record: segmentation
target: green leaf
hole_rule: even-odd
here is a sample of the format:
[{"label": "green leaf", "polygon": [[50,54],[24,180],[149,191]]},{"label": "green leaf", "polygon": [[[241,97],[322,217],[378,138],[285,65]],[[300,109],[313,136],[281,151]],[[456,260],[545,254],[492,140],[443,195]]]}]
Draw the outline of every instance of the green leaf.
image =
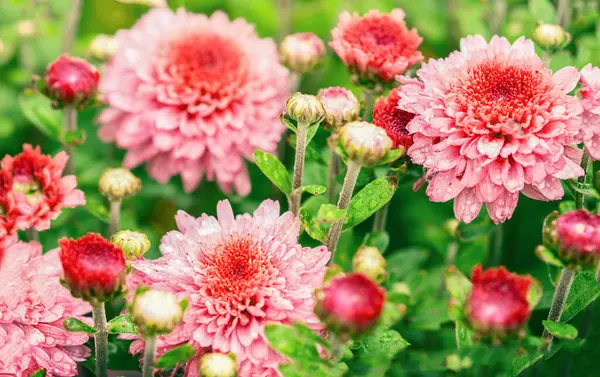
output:
[{"label": "green leaf", "polygon": [[566,339],[571,340],[576,338],[578,334],[578,330],[574,326],[564,323],[560,323],[548,320],[543,320],[542,323],[547,331],[551,333],[554,336],[560,339]]},{"label": "green leaf", "polygon": [[293,132],[295,133],[297,132],[297,128],[295,124],[294,123],[285,112],[282,112],[279,117],[281,122],[289,129]]},{"label": "green leaf", "polygon": [[317,219],[318,218],[313,217],[309,209],[302,207],[299,212],[300,216],[301,223],[303,227],[311,238],[324,242],[326,241],[328,231],[324,224]]},{"label": "green leaf", "polygon": [[307,192],[313,195],[320,195],[327,191],[327,187],[323,185],[318,185],[314,184],[316,185],[304,185],[298,188],[295,193],[298,193]]},{"label": "green leaf", "polygon": [[193,357],[195,353],[195,349],[192,345],[188,344],[184,344],[170,350],[162,355],[155,363],[154,367],[158,369],[170,369],[175,367],[180,364],[183,364],[187,362]]},{"label": "green leaf", "polygon": [[560,321],[568,322],[580,312],[584,310],[587,306],[596,300],[600,295],[600,286],[596,281],[594,273],[585,271],[587,272],[581,272],[576,275],[564,308],[563,314]]},{"label": "green leaf", "polygon": [[469,347],[473,345],[472,332],[469,328],[460,322],[456,322],[455,332],[455,336],[457,348],[462,348]]},{"label": "green leaf", "polygon": [[46,370],[44,369],[39,369],[30,376],[31,377],[45,377],[46,375]]},{"label": "green leaf", "polygon": [[574,211],[577,209],[574,201],[568,200],[570,201],[564,201],[560,202],[558,207],[561,214],[569,212]]},{"label": "green leaf", "polygon": [[470,224],[460,223],[457,229],[457,236],[461,241],[465,242],[469,242],[488,235],[495,229],[495,225],[491,223],[486,219],[485,221],[469,223]]},{"label": "green leaf", "polygon": [[383,254],[387,249],[389,245],[390,241],[390,237],[388,233],[384,231],[378,231],[376,232],[372,232],[367,234],[364,239],[362,243],[363,245],[376,247]]},{"label": "green leaf", "polygon": [[573,179],[572,179],[570,180],[569,181],[569,185],[572,189],[574,191],[582,194],[586,196],[592,197],[596,199],[600,199],[600,193],[595,189],[593,184],[587,183],[582,183],[577,180]]},{"label": "green leaf", "polygon": [[92,334],[98,332],[95,328],[85,323],[78,319],[74,318],[66,318],[63,322],[63,327],[67,330],[71,332],[84,333]]},{"label": "green leaf", "polygon": [[417,272],[420,267],[424,264],[429,257],[430,253],[428,250],[417,248],[407,248],[398,250],[391,253],[389,257],[386,257],[388,266],[388,271],[390,275],[390,280],[397,281],[401,281],[406,279],[411,275]]},{"label": "green leaf", "polygon": [[90,214],[106,223],[110,223],[110,216],[108,208],[104,205],[103,201],[99,196],[93,195],[86,195],[86,201],[85,208]]},{"label": "green leaf", "polygon": [[273,184],[279,188],[282,192],[288,196],[291,195],[292,187],[291,179],[288,172],[285,167],[276,157],[261,150],[256,150],[254,155],[255,161],[260,170],[266,175]]},{"label": "green leaf", "polygon": [[316,124],[311,125],[307,133],[307,140],[306,144],[308,145],[314,137],[319,129],[320,123]]},{"label": "green leaf", "polygon": [[562,268],[564,265],[560,259],[554,255],[554,253],[544,246],[543,245],[539,245],[535,250],[535,254],[539,259],[547,264]]},{"label": "green leaf", "polygon": [[541,352],[536,352],[534,353],[528,353],[517,357],[513,360],[512,367],[510,373],[510,377],[516,377],[520,375],[523,371],[533,365],[545,355]]},{"label": "green leaf", "polygon": [[397,177],[393,176],[389,176],[374,180],[366,186],[352,198],[348,208],[348,214],[344,224],[344,230],[349,229],[361,223],[372,215],[387,203],[394,196],[398,181]]},{"label": "green leaf", "polygon": [[401,157],[405,155],[406,151],[405,149],[393,149],[388,152],[388,154],[376,165],[386,165],[391,163],[397,160]]},{"label": "green leaf", "polygon": [[543,296],[543,292],[541,283],[537,280],[533,279],[531,284],[527,293],[527,300],[529,304],[531,309],[535,308],[535,306],[539,303]]},{"label": "green leaf", "polygon": [[131,315],[121,315],[114,318],[108,322],[108,332],[112,334],[137,334],[138,332],[137,327],[134,322]]},{"label": "green leaf", "polygon": [[167,3],[170,9],[175,10],[176,10],[179,8],[185,8],[186,2],[186,0],[167,0]]},{"label": "green leaf", "polygon": [[550,0],[529,0],[529,10],[531,14],[536,20],[540,20],[549,23],[555,23],[557,22],[555,9]]},{"label": "green leaf", "polygon": [[398,332],[394,330],[376,329],[372,334],[363,337],[352,345],[352,349],[354,353],[354,358],[349,363],[350,370],[363,373],[357,373],[352,375],[359,375],[363,377],[380,377],[385,375],[392,366],[392,361],[399,352],[410,345]]},{"label": "green leaf", "polygon": [[322,222],[327,223],[331,223],[335,221],[343,219],[347,215],[347,211],[343,209],[338,209],[335,205],[331,204],[323,204],[320,208],[318,212],[318,219]]},{"label": "green leaf", "polygon": [[472,284],[469,279],[462,274],[455,266],[451,266],[446,269],[445,276],[445,284],[448,291],[451,297],[455,298],[461,303],[465,302],[471,290]]},{"label": "green leaf", "polygon": [[321,360],[319,353],[316,346],[316,343],[312,337],[308,336],[303,332],[299,332],[297,328],[292,326],[276,324],[268,324],[264,330],[270,345],[277,351],[294,361],[300,361],[304,362],[309,361],[317,362]]},{"label": "green leaf", "polygon": [[50,100],[40,94],[29,91],[24,91],[19,97],[19,104],[22,111],[26,118],[40,131],[50,138],[56,141],[61,141],[63,131],[64,117],[62,112],[52,108]]}]

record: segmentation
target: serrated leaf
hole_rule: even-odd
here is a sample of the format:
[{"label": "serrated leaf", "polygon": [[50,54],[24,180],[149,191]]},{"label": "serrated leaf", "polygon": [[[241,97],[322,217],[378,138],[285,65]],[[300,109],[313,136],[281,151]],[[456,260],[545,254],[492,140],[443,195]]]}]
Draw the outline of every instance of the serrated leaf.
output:
[{"label": "serrated leaf", "polygon": [[106,223],[110,223],[110,216],[108,208],[104,205],[103,201],[99,196],[91,195],[87,195],[86,200],[85,209],[92,215]]},{"label": "serrated leaf", "polygon": [[461,303],[464,303],[470,293],[472,287],[472,283],[470,281],[465,275],[460,272],[456,266],[451,266],[446,269],[445,276],[445,284],[450,296],[456,299]]},{"label": "serrated leaf", "polygon": [[303,227],[311,238],[324,242],[326,241],[328,231],[324,224],[316,218],[312,216],[311,212],[306,208],[302,207],[299,212],[300,216],[301,223]]},{"label": "serrated leaf", "polygon": [[363,222],[386,204],[393,196],[397,187],[398,179],[394,175],[377,179],[367,185],[352,198],[348,208],[348,213],[344,225],[344,230],[349,229]]},{"label": "serrated leaf", "polygon": [[594,273],[585,271],[577,274],[574,279],[561,319],[564,323],[569,321],[593,302],[600,296],[600,286],[596,281]]},{"label": "serrated leaf", "polygon": [[46,370],[44,369],[39,369],[30,376],[31,377],[45,377],[46,375]]},{"label": "serrated leaf", "polygon": [[50,100],[40,94],[29,91],[26,91],[19,96],[19,105],[26,118],[40,131],[50,138],[56,141],[61,141],[62,137],[64,120],[64,116],[62,112],[52,108]]},{"label": "serrated leaf", "polygon": [[292,186],[291,179],[288,172],[285,167],[276,157],[261,150],[256,150],[254,156],[256,164],[263,173],[276,186],[285,194],[288,196],[292,193]]},{"label": "serrated leaf", "polygon": [[137,334],[138,332],[137,327],[134,322],[131,315],[121,315],[114,318],[108,322],[107,328],[109,333],[114,334]]},{"label": "serrated leaf", "polygon": [[555,337],[561,339],[566,339],[571,340],[576,338],[578,334],[578,330],[574,326],[564,323],[560,323],[548,320],[543,320],[542,323],[545,329],[549,332]]},{"label": "serrated leaf", "polygon": [[327,188],[326,186],[322,185],[304,185],[300,187],[295,191],[296,194],[304,192],[307,192],[313,195],[320,195],[326,192]]},{"label": "serrated leaf", "polygon": [[92,334],[98,332],[94,327],[87,324],[78,319],[74,318],[66,318],[63,322],[63,327],[67,330],[71,332]]},{"label": "serrated leaf", "polygon": [[347,215],[347,211],[343,209],[338,209],[335,205],[331,204],[323,204],[320,208],[318,212],[318,217],[319,221],[326,223],[331,223],[335,221],[343,219]]},{"label": "serrated leaf", "polygon": [[462,348],[469,347],[473,345],[472,330],[460,322],[456,322],[455,333],[455,337],[457,348]]},{"label": "serrated leaf", "polygon": [[552,253],[549,249],[542,245],[539,245],[535,250],[535,254],[539,259],[547,264],[552,265],[558,267],[564,267],[564,265],[560,259]]},{"label": "serrated leaf", "polygon": [[396,354],[410,345],[398,332],[394,330],[377,329],[372,333],[363,337],[353,344],[352,349],[354,353],[354,357],[350,362],[350,370],[360,372],[360,377],[378,377],[385,376],[392,365],[392,361]]},{"label": "serrated leaf", "polygon": [[195,349],[192,345],[188,344],[184,344],[170,350],[162,355],[155,363],[154,367],[158,369],[170,369],[175,367],[180,364],[183,364],[189,361],[195,354]]},{"label": "serrated leaf", "polygon": [[388,247],[390,242],[390,238],[389,234],[385,231],[379,231],[373,232],[367,234],[364,239],[362,243],[363,245],[376,247],[381,253],[385,253]]}]

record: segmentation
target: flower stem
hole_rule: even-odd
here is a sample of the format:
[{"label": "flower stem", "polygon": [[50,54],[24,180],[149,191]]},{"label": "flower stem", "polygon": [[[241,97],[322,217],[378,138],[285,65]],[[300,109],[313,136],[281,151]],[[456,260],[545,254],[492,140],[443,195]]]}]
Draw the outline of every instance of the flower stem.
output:
[{"label": "flower stem", "polygon": [[365,106],[362,118],[363,118],[364,121],[370,122],[372,121],[374,101],[375,99],[375,90],[368,89],[364,88],[366,89],[363,89],[363,99]]},{"label": "flower stem", "polygon": [[62,51],[66,53],[70,52],[72,49],[74,41],[76,36],[81,14],[81,10],[83,2],[82,0],[71,0],[71,8],[69,13],[67,17],[66,24],[64,31],[62,43]]},{"label": "flower stem", "polygon": [[[587,176],[588,165],[589,163],[590,157],[586,149],[584,147],[581,163],[581,167],[584,171],[584,175],[580,176],[576,181],[581,184],[585,184]],[[577,209],[580,209],[584,208],[585,200],[584,194],[580,192],[575,192],[575,204]]]},{"label": "flower stem", "polygon": [[154,362],[155,364],[156,345],[157,339],[156,335],[153,335],[145,337],[145,345],[143,365],[143,377],[153,377]]},{"label": "flower stem", "polygon": [[376,212],[373,225],[373,231],[376,232],[381,232],[385,230],[389,208],[390,202],[388,202],[380,209]]},{"label": "flower stem", "polygon": [[[66,133],[73,132],[77,130],[77,111],[74,107],[70,106],[64,109],[65,115],[65,122],[66,120],[65,129]],[[69,158],[65,171],[66,174],[69,175],[75,174],[75,156],[73,147],[67,140],[64,145],[64,151],[68,154]]]},{"label": "flower stem", "polygon": [[[576,273],[574,269],[566,267],[561,270],[559,280],[556,286],[551,306],[548,316],[548,320],[556,322],[559,322],[572,284]],[[553,338],[553,335],[546,330],[543,331],[542,339],[546,342],[545,351],[550,350]]]},{"label": "flower stem", "polygon": [[507,8],[507,4],[506,0],[494,0],[492,4],[493,6],[490,22],[490,29],[492,35],[497,35],[501,34],[506,14]]},{"label": "flower stem", "polygon": [[[449,241],[446,252],[445,265],[446,268],[455,264],[455,263],[459,248],[459,243],[456,241]],[[442,281],[438,291],[438,297],[442,297],[443,294],[446,288],[444,279]]]},{"label": "flower stem", "polygon": [[489,255],[490,266],[497,266],[501,264],[502,257],[503,241],[503,225],[501,222],[500,224],[496,224],[490,241],[490,245],[491,251]]},{"label": "flower stem", "polygon": [[307,133],[309,128],[309,124],[298,124],[296,135],[296,151],[294,167],[292,190],[290,198],[290,209],[294,215],[298,215],[300,207],[301,197],[302,193],[297,190],[302,184],[302,183],[307,136]]},{"label": "flower stem", "polygon": [[94,336],[96,359],[96,369],[95,373],[97,377],[108,377],[108,337],[106,316],[105,307],[105,303],[102,302],[92,308],[92,311],[95,329],[97,331]]},{"label": "flower stem", "polygon": [[336,185],[337,187],[336,179],[339,169],[340,159],[334,149],[331,149],[331,154],[330,159],[328,165],[327,190],[327,197],[329,202],[332,203],[335,201],[336,195]]},{"label": "flower stem", "polygon": [[33,241],[38,242],[39,240],[38,233],[36,229],[32,227],[26,230],[27,236],[27,238],[31,241]]},{"label": "flower stem", "polygon": [[[337,206],[338,209],[347,209],[351,199],[357,179],[361,169],[361,166],[353,161],[349,160],[344,181],[339,198]],[[328,249],[332,254],[331,260],[333,260],[333,253],[334,253],[342,231],[345,218],[340,220],[334,221],[329,231],[326,242]]]},{"label": "flower stem", "polygon": [[570,0],[558,0],[557,13],[557,18],[559,25],[563,27],[566,30],[568,27],[570,22],[571,12],[569,1]]},{"label": "flower stem", "polygon": [[120,219],[120,213],[121,203],[123,203],[119,200],[115,200],[110,202],[110,217],[109,236],[113,235],[119,231]]}]

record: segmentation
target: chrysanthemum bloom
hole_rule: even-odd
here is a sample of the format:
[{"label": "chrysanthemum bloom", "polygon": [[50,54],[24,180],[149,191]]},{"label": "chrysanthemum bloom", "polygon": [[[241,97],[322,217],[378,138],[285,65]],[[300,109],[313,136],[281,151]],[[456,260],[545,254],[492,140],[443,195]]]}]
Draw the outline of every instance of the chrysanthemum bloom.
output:
[{"label": "chrysanthemum bloom", "polygon": [[532,309],[527,299],[528,290],[533,281],[531,275],[521,276],[509,272],[503,267],[489,269],[483,272],[481,265],[476,265],[472,271],[472,289],[467,302],[467,313],[469,321],[473,328],[483,333],[506,333],[516,331],[525,325],[530,315]]},{"label": "chrysanthemum bloom", "polygon": [[[16,205],[16,200],[12,188],[12,180],[8,172],[0,170],[0,250],[10,244],[16,236],[16,232],[20,218]],[[1,252],[0,254],[0,262],[1,260]]]},{"label": "chrysanthemum bloom", "polygon": [[[128,280],[129,291],[133,291],[140,285],[177,294],[179,299],[188,298],[189,304],[182,323],[173,333],[158,339],[159,353],[184,342],[191,342],[201,350],[210,348],[214,352],[236,354],[240,377],[263,376],[277,376],[278,364],[285,360],[269,347],[263,331],[267,323],[290,323],[301,321],[314,328],[319,328],[319,321],[313,314],[314,301],[313,292],[322,282],[330,255],[324,246],[313,248],[302,247],[297,241],[300,226],[298,221],[290,211],[280,215],[279,203],[268,200],[262,203],[253,215],[246,214],[235,217],[228,201],[221,201],[217,207],[217,218],[205,215],[196,219],[181,210],[176,217],[178,231],[172,231],[162,239],[160,248],[164,256],[157,260],[142,260],[130,262],[133,270]],[[139,339],[132,344],[131,353],[142,352]],[[186,376],[195,376],[197,365],[195,370],[186,368]]]},{"label": "chrysanthemum bloom", "polygon": [[3,257],[0,262],[0,375],[7,375],[19,377],[26,377],[40,369],[46,369],[46,376],[68,377],[77,375],[77,362],[84,361],[90,354],[89,349],[84,346],[89,336],[84,333],[72,333],[63,328],[62,323],[68,316],[85,320],[82,316],[91,310],[89,305],[82,301],[74,298],[60,283],[61,268],[56,249],[43,255],[41,246],[36,242],[26,243],[21,242],[13,245],[3,251]]},{"label": "chrysanthemum bloom", "polygon": [[371,80],[380,80],[384,82],[392,81],[396,75],[402,74],[411,66],[419,62],[423,59],[421,52],[417,50],[422,40],[415,29],[408,30],[404,20],[404,11],[400,9],[394,9],[388,14],[382,13],[377,10],[370,11],[361,17],[356,13],[352,14],[345,12],[341,14],[337,25],[332,32],[333,40],[330,45],[344,63],[353,72],[357,73],[362,79]]},{"label": "chrysanthemum bloom", "polygon": [[357,120],[360,114],[360,103],[354,94],[348,89],[340,87],[330,87],[328,88],[320,89],[316,98],[324,105],[326,115],[325,116],[324,123],[328,128],[335,129],[347,123]]},{"label": "chrysanthemum bloom", "polygon": [[97,69],[85,60],[67,55],[62,55],[47,67],[45,79],[45,89],[48,96],[60,106],[71,106],[80,107],[96,97],[100,75]]},{"label": "chrysanthemum bloom", "polygon": [[281,43],[279,47],[279,55],[282,62],[293,71],[297,73],[304,73],[313,70],[323,59],[326,52],[324,43],[318,36],[313,33],[307,32],[302,33],[298,33],[286,36]]},{"label": "chrysanthemum bloom", "polygon": [[315,309],[317,314],[329,329],[342,333],[357,334],[369,329],[378,321],[385,301],[385,291],[372,280],[360,273],[353,273],[348,275],[335,278],[328,282],[325,287],[317,292],[318,303]]},{"label": "chrysanthemum bloom", "polygon": [[251,189],[244,158],[251,160],[255,149],[274,151],[284,129],[278,118],[288,95],[287,82],[288,70],[279,64],[275,44],[269,39],[259,39],[252,26],[240,19],[231,22],[223,12],[216,12],[210,18],[205,15],[186,13],[182,8],[175,13],[165,8],[154,8],[142,17],[132,29],[119,31],[116,36],[120,49],[107,66],[100,85],[109,108],[102,113],[99,119],[103,126],[98,133],[103,140],[116,142],[119,147],[128,150],[124,163],[126,168],[132,168],[146,162],[150,175],[162,184],[180,173],[186,191],[195,190],[204,175],[210,180],[216,180],[222,190],[247,195]]},{"label": "chrysanthemum bloom", "polygon": [[583,126],[581,129],[582,137],[586,148],[590,155],[596,160],[600,160],[600,69],[589,64],[581,70],[581,100],[584,110],[582,117],[583,119]]},{"label": "chrysanthemum bloom", "polygon": [[123,251],[117,246],[105,239],[100,234],[90,233],[76,240],[63,238],[59,240],[60,250],[60,258],[64,271],[64,283],[75,297],[80,297],[94,305],[109,300],[120,292],[125,282],[126,264]]},{"label": "chrysanthemum bloom", "polygon": [[566,257],[584,261],[588,260],[595,261],[600,260],[600,216],[591,214],[584,210],[577,210],[560,215],[550,226],[553,240],[560,249],[560,254]]},{"label": "chrysanthemum bloom", "polygon": [[407,129],[407,125],[415,116],[415,114],[407,112],[399,108],[398,104],[400,97],[400,88],[394,88],[386,98],[382,97],[376,100],[373,111],[373,124],[385,130],[387,134],[393,142],[393,148],[400,146],[408,149],[412,144],[413,140]]},{"label": "chrysanthemum bloom", "polygon": [[533,42],[520,37],[512,46],[505,38],[494,36],[489,44],[480,36],[471,36],[461,40],[461,50],[450,55],[447,59],[432,60],[417,71],[420,80],[402,78],[400,108],[418,115],[407,125],[414,142],[407,152],[414,162],[428,169],[426,177],[430,180],[426,193],[432,201],[443,202],[453,199],[456,218],[467,223],[475,219],[484,203],[492,220],[497,224],[511,217],[517,203],[519,192],[538,200],[556,200],[562,198],[564,192],[560,180],[578,177],[584,173],[579,164],[581,150],[568,145],[577,141],[580,128],[582,107],[578,99],[567,94],[577,86],[579,75],[574,67],[566,67],[553,74],[535,53]]},{"label": "chrysanthemum bloom", "polygon": [[50,222],[58,217],[61,213],[62,208],[71,208],[85,204],[84,193],[76,188],[77,183],[75,175],[62,176],[65,165],[69,157],[65,152],[60,152],[54,158],[42,154],[39,146],[34,149],[30,144],[23,144],[23,152],[13,157],[8,155],[3,158],[0,164],[2,171],[6,172],[8,182],[14,194],[22,228],[33,227],[38,230],[47,230],[50,226]]}]

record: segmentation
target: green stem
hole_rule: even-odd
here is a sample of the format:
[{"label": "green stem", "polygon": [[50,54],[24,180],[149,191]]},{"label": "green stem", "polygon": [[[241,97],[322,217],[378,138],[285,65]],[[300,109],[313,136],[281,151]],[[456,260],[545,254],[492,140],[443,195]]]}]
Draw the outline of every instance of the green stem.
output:
[{"label": "green stem", "polygon": [[[361,169],[360,165],[350,160],[348,162],[346,174],[339,198],[337,206],[338,209],[347,209],[351,199],[357,179]],[[326,244],[327,244],[328,249],[332,254],[331,260],[333,260],[333,256],[343,229],[344,219],[334,221],[329,231]]]},{"label": "green stem", "polygon": [[365,121],[370,122],[372,121],[373,109],[376,93],[376,91],[371,89],[365,89],[367,88],[363,89],[363,99],[365,106],[362,118]]},{"label": "green stem", "polygon": [[502,223],[496,224],[490,242],[491,251],[489,257],[491,267],[492,266],[496,266],[500,265],[502,260],[503,242],[503,225]]},{"label": "green stem", "polygon": [[557,13],[557,18],[559,25],[563,27],[565,30],[569,27],[571,14],[571,8],[569,2],[569,0],[558,0]]},{"label": "green stem", "polygon": [[596,271],[595,277],[598,284],[600,284],[600,264],[598,264]]},{"label": "green stem", "polygon": [[[73,132],[77,130],[77,110],[73,106],[69,106],[64,109],[65,117],[65,129],[66,133]],[[75,164],[75,155],[73,146],[67,142],[65,142],[64,147],[65,152],[68,154],[69,158],[65,171],[66,175],[71,175],[76,173]]]},{"label": "green stem", "polygon": [[[566,302],[576,273],[575,270],[565,266],[561,271],[559,279],[557,284],[555,290],[550,310],[547,319],[555,322],[559,322],[563,312],[564,306]],[[546,342],[545,351],[550,350],[553,338],[553,335],[546,330],[543,331],[542,339]]]},{"label": "green stem", "polygon": [[108,377],[108,337],[106,316],[105,307],[105,303],[101,302],[96,306],[92,307],[92,311],[94,323],[94,326],[97,332],[94,335],[96,358],[96,372],[95,370],[96,377]]},{"label": "green stem", "polygon": [[387,220],[390,203],[391,202],[387,202],[383,207],[376,212],[373,225],[373,232],[380,232],[385,231],[386,224]]},{"label": "green stem", "polygon": [[502,30],[502,26],[503,26],[507,10],[507,4],[506,0],[494,0],[492,4],[493,6],[490,23],[490,28],[492,35],[500,35]]},{"label": "green stem", "polygon": [[[456,241],[452,241],[448,243],[446,253],[445,264],[446,268],[455,264],[455,263],[459,248],[459,243]],[[438,297],[441,297],[446,289],[444,280],[442,280],[441,284],[438,291]]]},{"label": "green stem", "polygon": [[113,235],[119,231],[120,223],[120,216],[121,200],[110,201],[110,217],[109,236]]},{"label": "green stem", "polygon": [[27,238],[31,241],[39,242],[39,239],[37,230],[35,228],[31,227],[26,230],[27,236]]},{"label": "green stem", "polygon": [[334,203],[336,197],[337,189],[337,184],[336,179],[339,169],[340,159],[334,149],[331,149],[331,155],[328,164],[327,190],[327,198],[330,203]]},{"label": "green stem", "polygon": [[143,340],[145,340],[144,349],[143,372],[143,377],[153,377],[154,362],[155,364],[156,346],[157,338],[154,334],[153,336],[148,336]]},{"label": "green stem", "polygon": [[77,34],[78,25],[80,20],[82,4],[83,4],[83,0],[71,0],[71,8],[66,20],[66,24],[63,35],[62,46],[62,52],[68,53],[72,50],[74,41]]},{"label": "green stem", "polygon": [[300,208],[302,192],[298,190],[302,185],[305,155],[308,129],[309,129],[309,124],[298,124],[296,135],[296,151],[294,167],[292,190],[289,206],[294,215],[298,215],[299,210]]},{"label": "green stem", "polygon": [[[587,176],[588,165],[589,163],[590,157],[586,149],[584,149],[581,162],[581,166],[584,171],[584,175],[580,176],[576,181],[581,184],[585,184]],[[580,209],[584,208],[585,200],[584,194],[580,192],[575,192],[575,199],[576,209]]]}]

